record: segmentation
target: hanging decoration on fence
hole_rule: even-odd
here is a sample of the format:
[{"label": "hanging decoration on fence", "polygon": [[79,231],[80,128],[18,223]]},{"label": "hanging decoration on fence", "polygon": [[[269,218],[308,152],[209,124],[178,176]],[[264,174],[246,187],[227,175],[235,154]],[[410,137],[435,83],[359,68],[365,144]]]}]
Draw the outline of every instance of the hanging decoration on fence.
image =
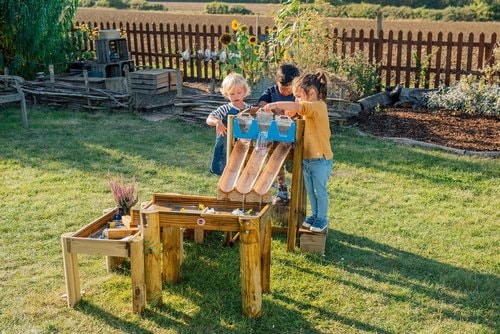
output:
[{"label": "hanging decoration on fence", "polygon": [[190,49],[186,49],[186,50],[180,53],[182,59],[187,62],[194,58],[208,62],[209,60],[215,61],[219,60],[220,62],[225,63],[227,59],[227,55],[225,51],[223,50],[222,50],[219,55],[218,53],[207,48],[205,51],[201,50],[197,50],[195,54],[191,54],[191,50]]}]

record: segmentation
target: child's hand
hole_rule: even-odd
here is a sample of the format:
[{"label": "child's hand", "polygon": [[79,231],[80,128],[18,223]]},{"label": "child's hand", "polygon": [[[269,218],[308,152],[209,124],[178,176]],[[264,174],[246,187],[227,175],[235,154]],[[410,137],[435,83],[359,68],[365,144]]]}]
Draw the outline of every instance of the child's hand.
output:
[{"label": "child's hand", "polygon": [[272,105],[274,104],[270,103],[265,105],[261,108],[266,112],[272,112],[273,108]]},{"label": "child's hand", "polygon": [[216,125],[216,132],[217,136],[225,136],[227,132],[227,128],[226,127],[221,120],[219,120]]}]

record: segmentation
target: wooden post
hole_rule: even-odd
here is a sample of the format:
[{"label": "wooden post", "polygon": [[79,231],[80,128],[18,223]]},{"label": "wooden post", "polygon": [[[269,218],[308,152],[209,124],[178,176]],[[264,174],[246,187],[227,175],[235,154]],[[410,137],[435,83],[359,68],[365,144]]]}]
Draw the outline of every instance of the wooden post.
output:
[{"label": "wooden post", "polygon": [[[268,214],[265,218],[261,218],[260,239],[260,244],[261,252],[260,256],[261,260],[261,282],[262,292],[265,293],[270,292],[270,276],[271,254],[271,235],[272,233],[271,214]],[[272,208],[269,209],[272,210]]]},{"label": "wooden post", "polygon": [[210,79],[209,88],[210,94],[215,94],[215,81],[214,79]]},{"label": "wooden post", "polygon": [[55,81],[54,66],[55,65],[51,64],[49,66],[49,73],[50,83],[55,83]]},{"label": "wooden post", "polygon": [[169,282],[178,282],[180,277],[180,267],[182,258],[181,249],[181,229],[177,227],[169,227],[165,226],[162,228],[163,240],[163,280]]},{"label": "wooden post", "polygon": [[383,31],[383,13],[381,10],[377,12],[377,35],[382,29]]},{"label": "wooden post", "polygon": [[85,87],[87,92],[89,91],[89,85],[88,72],[87,70],[83,70],[84,84]]},{"label": "wooden post", "polygon": [[25,95],[18,80],[15,80],[15,87],[19,96],[20,96],[21,111],[21,115],[23,126],[26,128],[30,127],[29,126],[27,111],[26,106],[26,102]]},{"label": "wooden post", "polygon": [[141,225],[143,233],[144,243],[144,259],[145,273],[146,295],[148,303],[155,305],[160,305],[162,302],[162,290],[161,267],[161,251],[160,234],[159,213],[152,211],[142,210],[141,215]]},{"label": "wooden post", "polygon": [[179,69],[177,69],[176,72],[176,83],[177,93],[177,97],[182,97],[183,93],[182,88],[182,78],[181,73]]},{"label": "wooden post", "polygon": [[66,233],[61,236],[62,251],[63,255],[63,259],[65,278],[67,297],[67,302],[68,306],[73,307],[79,302],[81,298],[80,283],[78,265],[78,259],[76,253],[71,253],[69,242],[70,242],[69,237],[70,233]]},{"label": "wooden post", "polygon": [[241,279],[242,311],[243,314],[252,318],[260,318],[262,315],[262,297],[261,274],[261,260],[259,234],[259,219],[240,219],[240,267]]},{"label": "wooden post", "polygon": [[234,146],[234,141],[233,134],[234,136],[233,125],[234,116],[229,114],[228,118],[227,129],[226,138],[227,136],[226,156],[226,164],[230,164],[229,163],[230,156]]},{"label": "wooden post", "polygon": [[107,273],[109,274],[116,270],[120,267],[123,262],[124,258],[120,257],[112,256],[106,256],[106,265]]},{"label": "wooden post", "polygon": [[138,236],[130,242],[130,262],[131,268],[132,290],[132,305],[134,313],[140,313],[144,311],[146,302],[146,287],[145,283],[144,260],[144,245],[142,236]]},{"label": "wooden post", "polygon": [[304,120],[296,120],[296,126],[295,145],[293,155],[293,163],[292,178],[290,208],[288,221],[287,244],[287,249],[289,252],[294,251],[297,239],[297,232],[301,222],[304,218],[305,208],[303,205],[305,196],[304,189],[302,164],[303,152],[303,142]]},{"label": "wooden post", "polygon": [[204,240],[204,230],[200,229],[194,229],[194,241],[199,244],[202,244]]}]

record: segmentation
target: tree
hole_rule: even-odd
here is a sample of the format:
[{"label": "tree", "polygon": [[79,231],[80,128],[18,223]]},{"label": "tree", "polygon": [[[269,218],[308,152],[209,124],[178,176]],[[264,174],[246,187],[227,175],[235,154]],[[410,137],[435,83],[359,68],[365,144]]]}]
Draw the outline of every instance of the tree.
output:
[{"label": "tree", "polygon": [[2,10],[0,12],[0,70],[8,66],[10,73],[26,77],[31,77],[38,71],[46,71],[48,64],[53,64],[58,68],[65,67],[68,60],[76,46],[71,36],[72,22],[77,6],[77,0],[0,0]]}]

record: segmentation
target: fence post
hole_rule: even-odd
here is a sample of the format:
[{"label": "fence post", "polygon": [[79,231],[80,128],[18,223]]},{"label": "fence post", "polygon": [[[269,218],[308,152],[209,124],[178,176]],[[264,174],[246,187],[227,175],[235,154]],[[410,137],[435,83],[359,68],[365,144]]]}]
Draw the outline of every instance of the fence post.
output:
[{"label": "fence post", "polygon": [[380,9],[377,13],[377,33],[379,33],[382,29],[383,31],[383,13]]}]

